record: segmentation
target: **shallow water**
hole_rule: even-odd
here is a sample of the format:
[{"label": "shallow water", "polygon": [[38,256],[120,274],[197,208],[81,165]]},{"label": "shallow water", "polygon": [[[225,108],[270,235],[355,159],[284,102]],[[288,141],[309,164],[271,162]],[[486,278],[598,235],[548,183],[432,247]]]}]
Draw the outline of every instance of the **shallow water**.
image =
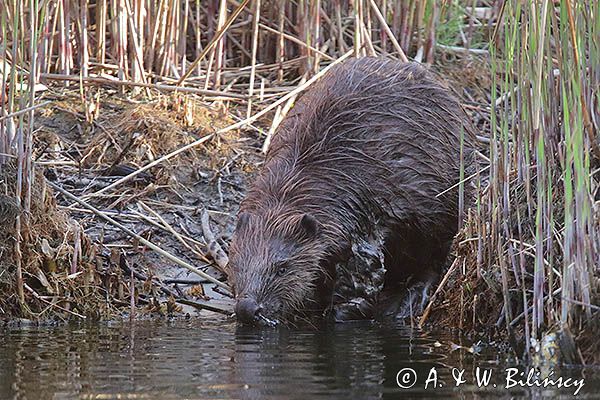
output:
[{"label": "shallow water", "polygon": [[[490,347],[476,356],[462,349],[451,351],[451,343],[459,343],[457,338],[441,335],[433,335],[390,324],[361,323],[332,325],[318,330],[260,329],[241,327],[228,320],[191,319],[174,321],[148,321],[36,328],[0,329],[0,399],[61,399],[82,398],[105,399],[296,399],[319,398],[343,399],[394,398],[511,398],[520,397],[543,398],[573,398],[575,387],[558,389],[519,388],[506,389],[506,368],[517,367],[504,362]],[[596,398],[600,390],[600,370],[572,368],[555,371],[554,377],[586,379],[577,398]],[[414,371],[418,377],[415,385],[409,389],[400,388],[396,378],[402,369],[410,375]],[[477,387],[474,376],[477,367],[492,371],[492,379],[486,387]],[[456,388],[451,369],[465,370],[463,377],[466,381]],[[423,389],[428,376],[432,379],[428,389]]]}]

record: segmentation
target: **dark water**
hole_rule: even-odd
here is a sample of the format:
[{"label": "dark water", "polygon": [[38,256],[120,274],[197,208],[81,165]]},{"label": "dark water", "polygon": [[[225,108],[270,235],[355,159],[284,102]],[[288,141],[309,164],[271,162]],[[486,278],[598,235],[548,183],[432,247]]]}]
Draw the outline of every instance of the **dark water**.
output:
[{"label": "dark water", "polygon": [[[239,327],[231,321],[194,319],[187,321],[151,321],[94,325],[0,330],[0,399],[233,399],[298,399],[321,398],[345,399],[396,398],[572,398],[576,387],[557,389],[505,388],[505,369],[516,365],[505,364],[502,357],[489,347],[476,356],[464,350],[451,351],[451,343],[458,343],[458,339],[441,335],[434,336],[391,324],[340,324],[317,330],[255,329]],[[597,398],[600,391],[600,371],[575,369],[556,370],[554,377],[586,379],[577,398]],[[411,389],[400,389],[396,380],[398,372],[406,368],[413,369],[418,377],[417,382]],[[475,381],[476,367],[493,372],[492,379],[487,387],[478,387]],[[451,369],[465,370],[463,377],[466,381],[456,388]],[[429,389],[423,389],[428,375],[432,378]]]}]

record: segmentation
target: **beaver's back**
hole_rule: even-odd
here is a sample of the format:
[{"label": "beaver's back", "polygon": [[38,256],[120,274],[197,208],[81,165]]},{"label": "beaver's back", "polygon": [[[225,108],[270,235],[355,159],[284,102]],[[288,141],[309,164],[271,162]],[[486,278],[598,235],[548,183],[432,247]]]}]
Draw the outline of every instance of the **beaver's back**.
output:
[{"label": "beaver's back", "polygon": [[286,118],[274,138],[263,170],[242,206],[246,208],[293,206],[327,218],[334,216],[339,224],[351,229],[369,224],[373,218],[380,219],[382,213],[399,221],[403,220],[427,229],[438,226],[453,234],[456,227],[457,201],[456,191],[436,196],[459,181],[461,135],[468,139],[470,134],[464,112],[456,98],[423,67],[413,63],[404,63],[376,58],[359,58],[337,66],[316,83],[299,99]]},{"label": "beaver's back", "polygon": [[[367,147],[372,140],[395,147],[403,140],[410,147],[418,143],[426,146],[414,148],[421,153],[430,153],[429,145],[435,145],[438,150],[454,153],[460,140],[460,128],[465,122],[465,115],[459,103],[449,90],[424,67],[416,63],[402,63],[391,60],[367,57],[351,60],[335,67],[307,91],[296,103],[282,124],[273,141],[268,158],[287,147],[295,153],[326,151],[324,146],[338,146],[345,140],[362,141]],[[394,137],[376,136],[386,131]],[[318,150],[313,147],[317,143],[321,144]]]}]

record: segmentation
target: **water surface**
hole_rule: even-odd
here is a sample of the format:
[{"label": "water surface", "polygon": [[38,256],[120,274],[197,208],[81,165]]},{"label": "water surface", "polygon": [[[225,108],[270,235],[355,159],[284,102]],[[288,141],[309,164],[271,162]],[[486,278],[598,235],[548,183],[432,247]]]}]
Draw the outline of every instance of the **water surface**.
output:
[{"label": "water surface", "polygon": [[[36,328],[0,329],[0,399],[290,399],[326,398],[331,399],[410,398],[573,398],[574,388],[551,389],[505,388],[505,368],[516,366],[506,362],[505,357],[493,349],[484,347],[481,353],[474,355],[463,349],[452,351],[452,343],[461,344],[458,338],[447,335],[434,335],[393,324],[360,323],[331,325],[320,329],[262,329],[237,326],[233,321],[198,318],[189,320],[125,322]],[[600,389],[600,370],[572,368],[555,371],[555,376],[578,378],[585,377],[585,385],[576,398],[595,398]],[[403,389],[398,386],[397,375],[400,370],[417,373],[417,382],[411,389]],[[474,376],[477,367],[492,371],[492,379],[486,387],[478,387]],[[451,369],[464,370],[465,383],[456,388]],[[432,378],[432,367],[437,374],[436,387],[423,388],[428,377]],[[470,343],[461,343],[468,348]]]}]

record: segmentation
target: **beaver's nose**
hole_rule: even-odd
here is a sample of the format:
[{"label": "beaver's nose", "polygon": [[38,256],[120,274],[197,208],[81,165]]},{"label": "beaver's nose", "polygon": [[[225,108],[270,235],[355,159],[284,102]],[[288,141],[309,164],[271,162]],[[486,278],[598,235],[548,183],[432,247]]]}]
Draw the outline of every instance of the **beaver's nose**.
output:
[{"label": "beaver's nose", "polygon": [[254,299],[244,297],[239,300],[236,305],[236,314],[239,321],[246,323],[255,323],[258,319],[260,312],[262,309],[257,303]]}]

